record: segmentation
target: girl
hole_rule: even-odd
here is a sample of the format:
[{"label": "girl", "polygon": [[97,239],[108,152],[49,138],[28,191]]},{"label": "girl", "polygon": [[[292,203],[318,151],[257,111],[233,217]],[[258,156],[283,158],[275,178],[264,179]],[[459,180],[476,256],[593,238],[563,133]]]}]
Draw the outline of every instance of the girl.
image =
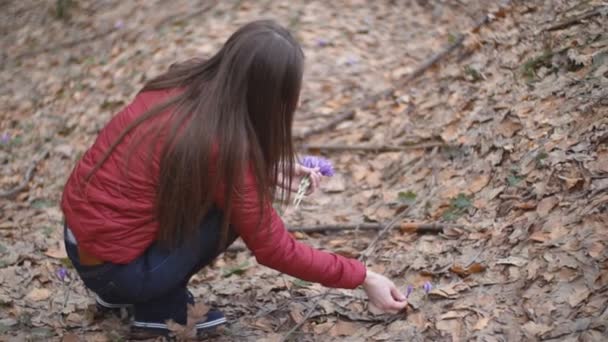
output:
[{"label": "girl", "polygon": [[[131,328],[134,337],[169,333],[166,322],[170,320],[186,325],[188,304],[194,303],[186,287],[191,276],[207,265],[240,235],[259,263],[298,278],[332,287],[354,289],[362,284],[372,306],[386,312],[397,312],[406,306],[405,298],[390,280],[369,270],[359,261],[316,250],[295,240],[289,235],[271,203],[281,185],[289,189],[302,177],[309,176],[315,189],[320,179],[319,171],[296,165],[292,139],[292,123],[300,92],[304,57],[299,45],[288,31],[271,21],[256,21],[243,26],[231,36],[218,53],[206,61],[193,61],[173,66],[164,74],[148,82],[131,103],[114,117],[100,133],[95,142],[74,168],[63,193],[62,206],[66,221],[66,249],[84,284],[94,292],[99,309],[110,310],[127,306],[134,308],[134,318]],[[220,311],[209,311],[206,320],[196,324],[199,332],[227,322]],[[281,190],[281,199],[288,196]]]}]

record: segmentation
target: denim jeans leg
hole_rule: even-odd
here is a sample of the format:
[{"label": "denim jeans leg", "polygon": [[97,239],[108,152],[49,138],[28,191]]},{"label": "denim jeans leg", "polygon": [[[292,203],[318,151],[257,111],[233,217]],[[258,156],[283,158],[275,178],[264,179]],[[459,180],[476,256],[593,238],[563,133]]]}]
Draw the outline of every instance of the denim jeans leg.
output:
[{"label": "denim jeans leg", "polygon": [[89,266],[81,265],[78,252],[78,247],[74,242],[67,239],[67,226],[65,229],[66,238],[64,242],[67,254],[74,268],[82,280],[86,287],[92,291],[103,300],[110,303],[128,304],[127,300],[118,295],[117,289],[115,285],[112,281],[113,274],[117,271],[118,265],[107,263],[95,266]]},{"label": "denim jeans leg", "polygon": [[142,256],[133,262],[133,266],[140,270],[143,275],[143,284],[142,289],[134,305],[136,321],[145,322],[155,322],[164,323],[168,318],[184,325],[186,317],[188,300],[187,284],[191,276],[201,268],[209,264],[219,254],[218,248],[222,218],[222,213],[218,210],[212,210],[201,223],[199,233],[196,239],[191,239],[173,250],[164,249],[157,243],[153,244]]}]

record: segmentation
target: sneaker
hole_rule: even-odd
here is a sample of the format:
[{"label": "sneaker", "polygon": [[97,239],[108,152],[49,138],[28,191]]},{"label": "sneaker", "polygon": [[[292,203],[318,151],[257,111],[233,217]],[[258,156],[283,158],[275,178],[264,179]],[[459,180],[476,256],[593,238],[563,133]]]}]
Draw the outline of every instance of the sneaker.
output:
[{"label": "sneaker", "polygon": [[[131,339],[149,339],[157,337],[161,337],[171,338],[171,331],[166,323],[151,322],[133,321],[131,327]],[[226,323],[227,321],[223,313],[217,310],[211,310],[207,313],[207,317],[205,320],[200,322],[195,325],[197,333],[197,335],[202,335],[206,333],[211,332],[217,327]]]},{"label": "sneaker", "polygon": [[111,303],[103,299],[99,295],[95,295],[95,299],[97,311],[99,315],[104,316],[108,314],[113,314],[120,318],[123,318],[123,309],[126,310],[127,316],[131,316],[133,311],[131,304],[121,304]]},{"label": "sneaker", "polygon": [[[136,340],[139,339],[149,339],[162,336],[168,339],[172,338],[171,331],[166,323],[162,322],[149,322],[134,320],[131,325],[131,338]],[[206,319],[204,321],[198,322],[195,326],[198,337],[204,335],[207,333],[212,333],[215,329],[217,327],[226,323],[227,321],[223,313],[218,310],[209,310],[206,315]],[[194,295],[187,289],[187,300],[188,304],[193,305],[195,304]]]}]

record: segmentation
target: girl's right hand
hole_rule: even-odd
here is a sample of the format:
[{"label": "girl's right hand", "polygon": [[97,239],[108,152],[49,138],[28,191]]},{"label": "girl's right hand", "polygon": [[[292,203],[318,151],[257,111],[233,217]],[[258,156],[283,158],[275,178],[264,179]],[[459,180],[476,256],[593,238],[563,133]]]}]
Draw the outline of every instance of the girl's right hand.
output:
[{"label": "girl's right hand", "polygon": [[363,287],[369,299],[369,309],[373,314],[388,313],[397,313],[407,306],[407,301],[405,296],[400,292],[392,281],[381,275],[368,270],[363,285]]}]

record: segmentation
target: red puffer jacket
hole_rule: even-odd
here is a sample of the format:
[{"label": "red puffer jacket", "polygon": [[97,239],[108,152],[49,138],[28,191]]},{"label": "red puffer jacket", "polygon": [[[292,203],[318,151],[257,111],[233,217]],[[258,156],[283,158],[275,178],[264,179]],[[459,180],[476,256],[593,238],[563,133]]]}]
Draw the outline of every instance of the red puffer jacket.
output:
[{"label": "red puffer jacket", "polygon": [[[158,181],[161,144],[144,134],[153,120],[146,121],[126,136],[103,165],[95,172],[85,188],[85,177],[109,148],[126,126],[147,110],[167,97],[170,92],[164,91],[139,93],[133,102],[116,115],[101,132],[93,145],[76,165],[65,187],[61,205],[67,222],[82,249],[101,260],[121,264],[128,263],[139,256],[154,242],[158,228],[154,204]],[[295,240],[287,231],[280,217],[269,204],[262,221],[253,173],[248,170],[242,188],[238,190],[234,200],[230,222],[252,252],[259,263],[303,280],[318,282],[328,287],[353,288],[363,283],[366,272],[365,266],[359,261],[316,250]],[[216,205],[222,209],[224,190],[218,189],[215,197]],[[258,222],[263,222],[264,234],[256,234]],[[135,141],[144,141],[133,149],[131,144]],[[125,162],[129,153],[128,171],[125,172]],[[155,152],[150,156],[151,146]]]}]

